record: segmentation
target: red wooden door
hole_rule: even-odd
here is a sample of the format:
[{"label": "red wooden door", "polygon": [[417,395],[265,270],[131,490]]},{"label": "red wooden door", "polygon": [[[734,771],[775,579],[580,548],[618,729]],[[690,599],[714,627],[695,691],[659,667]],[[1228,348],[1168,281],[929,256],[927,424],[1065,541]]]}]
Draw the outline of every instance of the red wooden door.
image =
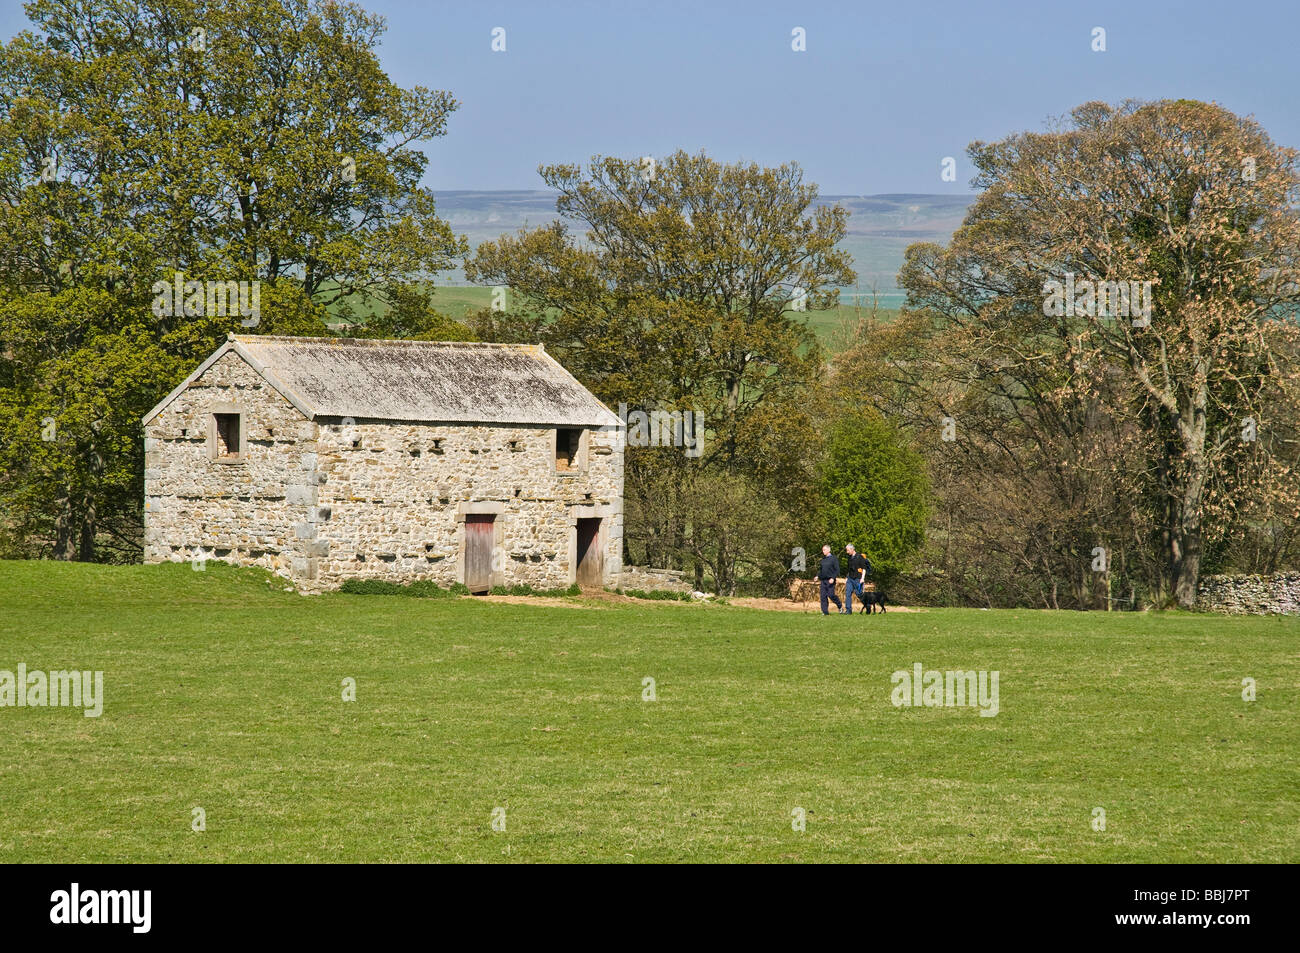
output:
[{"label": "red wooden door", "polygon": [[474,593],[486,593],[491,587],[491,567],[494,536],[494,515],[471,514],[466,516],[465,527],[465,585]]}]

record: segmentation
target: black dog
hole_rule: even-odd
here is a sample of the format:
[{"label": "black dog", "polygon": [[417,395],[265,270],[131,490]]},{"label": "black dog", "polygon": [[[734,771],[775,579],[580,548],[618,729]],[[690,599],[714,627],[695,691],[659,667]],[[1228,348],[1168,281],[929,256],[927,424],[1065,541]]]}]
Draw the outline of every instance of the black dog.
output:
[{"label": "black dog", "polygon": [[883,592],[875,591],[870,591],[861,593],[861,600],[864,608],[868,614],[872,614],[877,606],[882,613],[886,612],[886,604],[887,600]]}]

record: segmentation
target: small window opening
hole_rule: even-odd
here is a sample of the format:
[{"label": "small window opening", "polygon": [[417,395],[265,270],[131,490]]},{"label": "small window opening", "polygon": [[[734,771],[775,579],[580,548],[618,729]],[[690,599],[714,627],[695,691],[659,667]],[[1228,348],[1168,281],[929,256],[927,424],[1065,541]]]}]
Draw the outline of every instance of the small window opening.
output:
[{"label": "small window opening", "polygon": [[229,459],[238,457],[240,444],[240,415],[236,413],[219,413],[214,415],[216,422],[216,441],[217,457]]},{"label": "small window opening", "polygon": [[556,470],[563,472],[570,472],[579,469],[579,455],[583,430],[579,428],[556,428]]},{"label": "small window opening", "polygon": [[509,449],[512,451],[516,451],[520,448],[518,446],[519,440],[509,440]]}]

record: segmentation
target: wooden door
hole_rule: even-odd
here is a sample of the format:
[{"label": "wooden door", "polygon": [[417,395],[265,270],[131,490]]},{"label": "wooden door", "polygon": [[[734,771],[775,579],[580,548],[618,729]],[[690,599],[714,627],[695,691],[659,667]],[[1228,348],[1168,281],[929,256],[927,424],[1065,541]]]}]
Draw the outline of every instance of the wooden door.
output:
[{"label": "wooden door", "polygon": [[603,554],[600,542],[601,518],[578,518],[577,523],[577,563],[575,575],[577,584],[584,586],[600,586],[603,582]]},{"label": "wooden door", "polygon": [[468,514],[465,520],[465,585],[475,594],[487,593],[491,586],[491,567],[494,544],[494,515]]}]

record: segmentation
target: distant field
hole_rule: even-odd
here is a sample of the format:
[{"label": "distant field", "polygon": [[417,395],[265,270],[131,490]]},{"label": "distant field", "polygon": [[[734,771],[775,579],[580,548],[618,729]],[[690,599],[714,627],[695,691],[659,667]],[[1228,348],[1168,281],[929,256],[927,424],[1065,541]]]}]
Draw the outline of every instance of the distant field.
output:
[{"label": "distant field", "polygon": [[490,307],[492,302],[492,289],[487,287],[463,286],[438,286],[434,294],[435,307],[442,313],[457,320],[463,319],[469,313]]},{"label": "distant field", "polygon": [[[435,861],[554,861],[1295,862],[1300,860],[1300,652],[1300,619],[950,609],[846,618],[673,603],[609,603],[578,596],[549,606],[480,598],[427,600],[369,596],[299,597],[254,571],[221,566],[102,567],[39,562],[0,562],[0,670],[103,670],[103,716],[90,719],[74,708],[0,708],[0,862]],[[891,674],[919,662],[929,669],[999,670],[1000,711],[987,719],[971,708],[899,708],[891,704]],[[1258,700],[1241,699],[1242,678],[1257,679]],[[344,678],[356,679],[356,701],[340,698]],[[194,808],[205,811],[206,831],[191,830]],[[645,678],[654,678],[657,701],[643,701]],[[505,809],[505,830],[491,828],[495,808]],[[1095,808],[1105,809],[1105,831],[1093,830]],[[792,829],[801,809],[807,830]]]},{"label": "distant field", "polygon": [[[881,288],[880,308],[891,314],[901,306],[903,297],[894,286],[908,245],[917,242],[946,243],[961,224],[974,197],[966,194],[908,194],[844,195],[823,195],[818,204],[842,206],[850,212],[846,234],[837,247],[851,254],[861,289]],[[471,248],[525,228],[535,228],[556,221],[556,193],[543,190],[445,190],[435,192],[437,212],[457,234],[465,235]],[[490,305],[490,289],[448,283],[437,290],[436,307],[449,317],[460,319],[470,312]],[[824,341],[847,312],[852,312],[853,292],[846,289],[841,298],[847,306],[831,312],[809,314],[809,323]],[[465,274],[458,268],[440,276],[443,282],[462,282]],[[584,228],[575,223],[574,234],[580,237]],[[370,314],[370,306],[357,308],[363,314]]]},{"label": "distant field", "polygon": [[[457,320],[463,320],[466,314],[491,306],[492,288],[461,285],[459,286],[435,286],[433,305],[437,310],[447,316]],[[383,310],[383,303],[373,299],[364,303],[357,299],[352,302],[352,306],[357,315],[367,317]],[[333,310],[334,316],[330,323],[337,330],[343,326],[338,316],[340,309],[336,306]]]},{"label": "distant field", "polygon": [[[448,286],[436,286],[433,299],[434,307],[442,313],[456,320],[463,320],[466,315],[491,305],[492,288],[462,285]],[[843,320],[854,320],[856,315],[870,310],[870,299],[865,296],[861,307],[855,308],[851,298],[842,298],[843,303],[837,308],[829,311],[808,313],[807,318],[809,324],[825,342]],[[900,295],[881,296],[879,315],[882,320],[891,320],[897,313],[897,304],[901,304]],[[375,309],[371,308],[363,312],[368,314]]]}]

